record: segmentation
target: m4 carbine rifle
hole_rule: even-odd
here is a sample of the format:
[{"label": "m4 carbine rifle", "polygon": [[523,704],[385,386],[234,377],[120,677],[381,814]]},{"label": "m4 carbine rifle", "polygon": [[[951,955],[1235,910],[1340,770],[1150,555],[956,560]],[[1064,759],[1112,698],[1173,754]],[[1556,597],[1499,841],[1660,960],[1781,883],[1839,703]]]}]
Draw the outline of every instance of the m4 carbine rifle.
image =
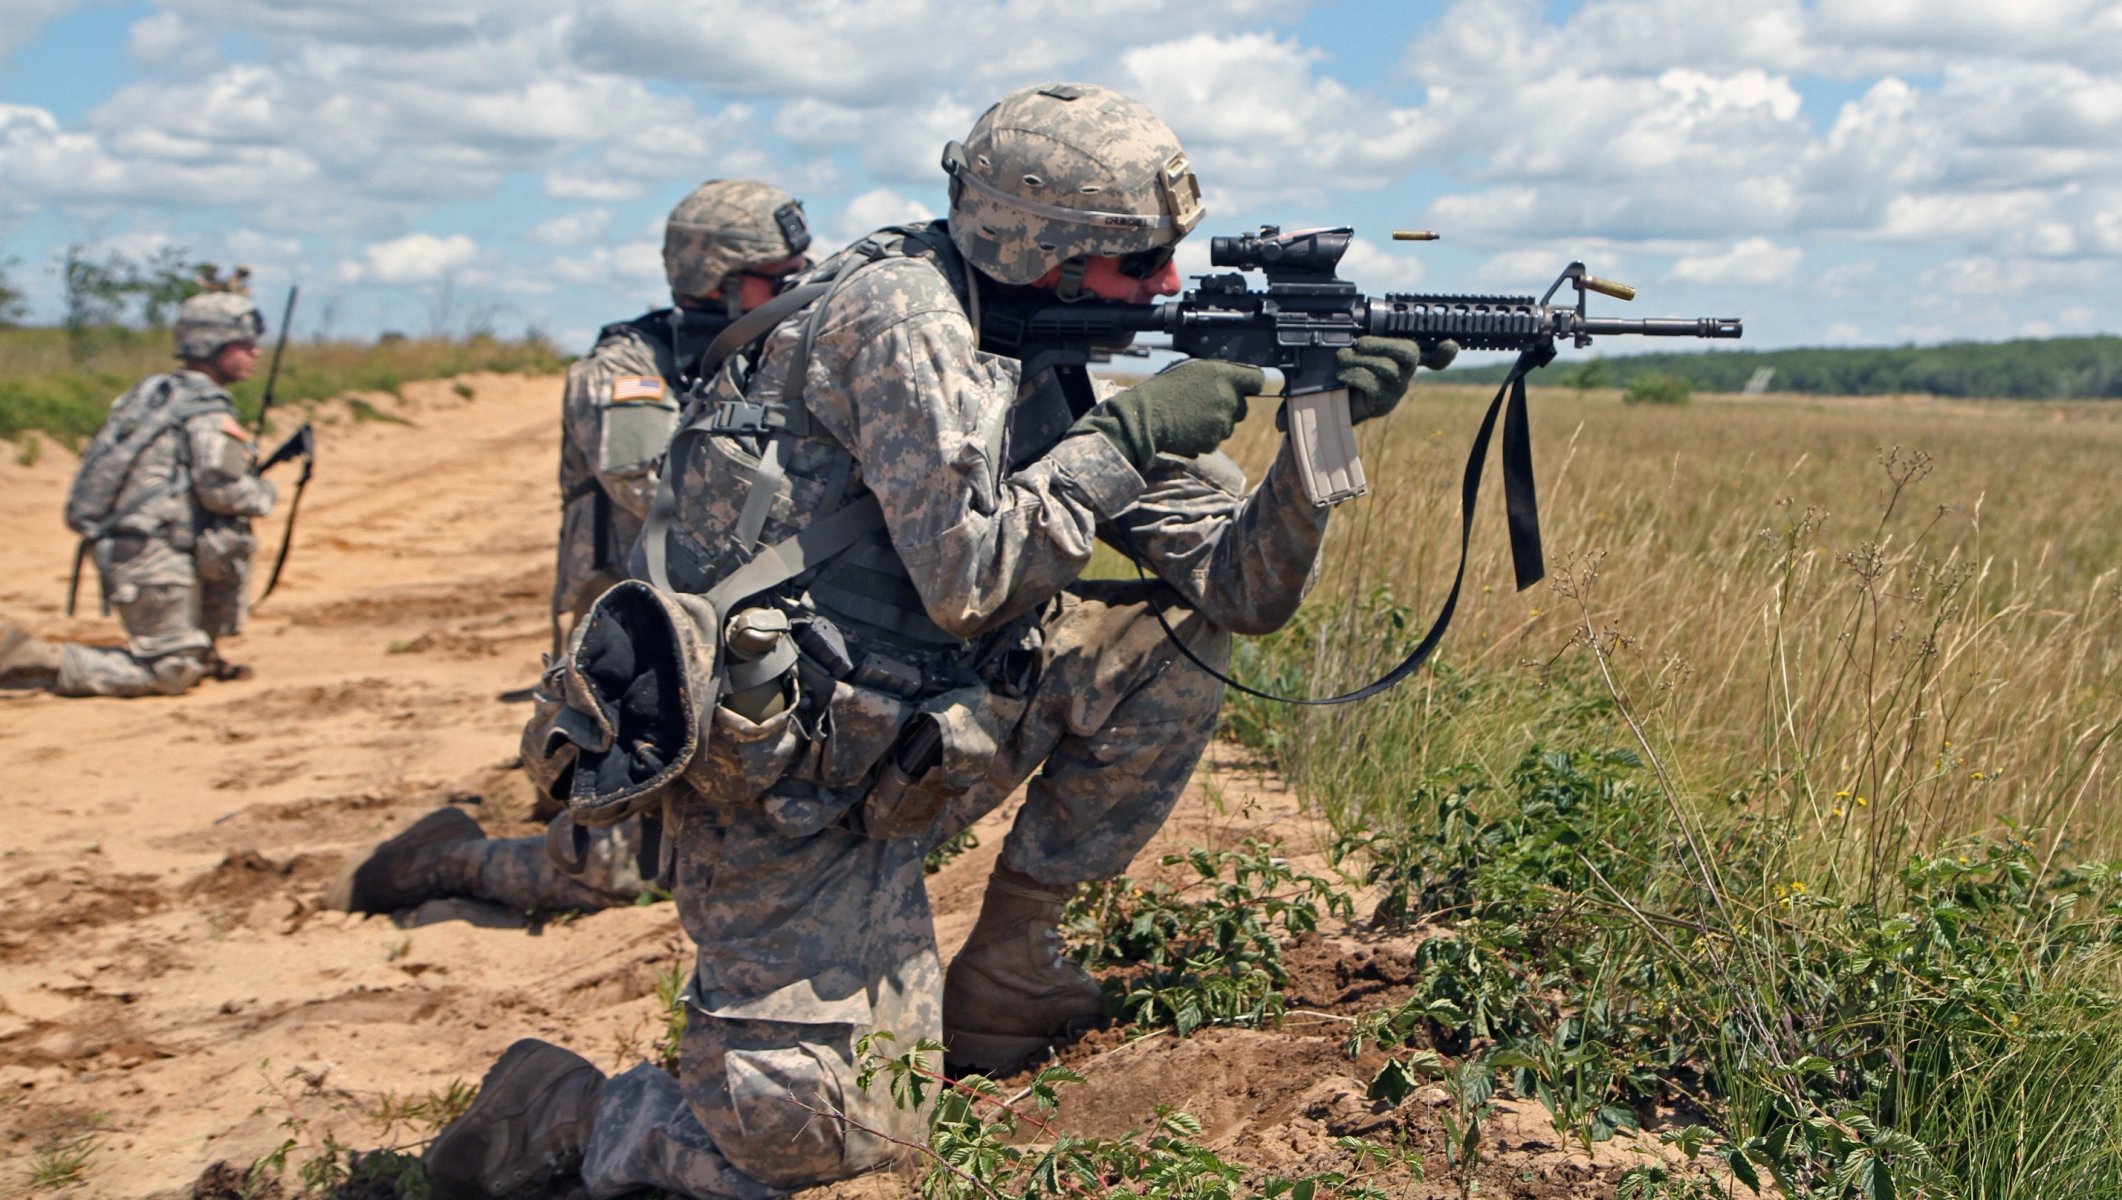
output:
[{"label": "m4 carbine rifle", "polygon": [[[1349,227],[1284,232],[1268,225],[1255,234],[1211,239],[1211,265],[1235,271],[1197,276],[1198,286],[1173,301],[1139,304],[1086,300],[1068,304],[983,298],[979,318],[982,347],[1021,359],[1025,377],[1053,368],[1078,416],[1095,402],[1085,367],[1097,353],[1125,345],[1140,332],[1168,334],[1172,349],[1190,357],[1220,359],[1280,370],[1284,381],[1283,422],[1307,496],[1319,507],[1333,506],[1367,492],[1350,418],[1348,390],[1335,378],[1335,355],[1364,335],[1413,339],[1427,351],[1448,340],[1464,349],[1517,350],[1518,357],[1488,410],[1470,453],[1462,489],[1462,552],[1458,580],[1463,581],[1467,540],[1487,446],[1501,413],[1507,514],[1518,586],[1526,589],[1543,576],[1525,403],[1524,375],[1552,361],[1561,339],[1583,348],[1598,336],[1739,338],[1743,328],[1739,318],[1592,318],[1585,309],[1590,292],[1631,301],[1635,289],[1589,275],[1582,262],[1572,262],[1538,300],[1528,295],[1364,294],[1335,273],[1354,233]],[[1306,703],[1335,703],[1373,695],[1410,674],[1433,650],[1455,608],[1460,585],[1456,582],[1437,621],[1413,654],[1383,679],[1347,695]],[[1244,271],[1263,272],[1268,286],[1258,291],[1248,286]],[[1566,283],[1574,288],[1574,304],[1549,303]],[[1395,240],[1433,240],[1435,234],[1395,232]]]}]

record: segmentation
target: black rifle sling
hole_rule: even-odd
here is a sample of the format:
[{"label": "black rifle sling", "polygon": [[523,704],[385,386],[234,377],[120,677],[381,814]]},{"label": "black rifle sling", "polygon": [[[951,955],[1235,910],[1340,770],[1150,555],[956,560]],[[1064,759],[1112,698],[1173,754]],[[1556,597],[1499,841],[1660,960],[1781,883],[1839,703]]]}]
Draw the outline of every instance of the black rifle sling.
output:
[{"label": "black rifle sling", "polygon": [[290,552],[302,497],[312,476],[314,463],[314,451],[313,447],[304,455],[303,468],[297,479],[294,494],[290,501],[287,521],[273,567],[264,588],[259,595],[257,603],[261,603],[270,596],[277,585]]},{"label": "black rifle sling", "polygon": [[[1512,557],[1520,591],[1544,577],[1526,406],[1525,375],[1552,360],[1554,347],[1544,343],[1522,352],[1487,410],[1469,454],[1462,482],[1461,550],[1452,586],[1434,622],[1408,656],[1386,674],[1353,691],[1329,697],[1287,697],[1253,688],[1220,672],[1197,655],[1166,618],[1162,605],[1152,598],[1151,607],[1167,636],[1190,662],[1241,693],[1274,702],[1311,706],[1341,705],[1370,698],[1402,682],[1431,657],[1455,614],[1469,557],[1471,530],[1488,448],[1500,414],[1503,418],[1502,465]],[[1123,545],[1142,574],[1141,557],[1124,532],[1119,533]]]}]

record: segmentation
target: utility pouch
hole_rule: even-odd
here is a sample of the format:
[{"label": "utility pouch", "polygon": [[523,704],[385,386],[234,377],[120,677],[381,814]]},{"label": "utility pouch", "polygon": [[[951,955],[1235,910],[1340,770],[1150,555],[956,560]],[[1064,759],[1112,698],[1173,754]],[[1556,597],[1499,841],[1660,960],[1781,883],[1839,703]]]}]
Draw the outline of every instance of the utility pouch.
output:
[{"label": "utility pouch", "polygon": [[573,631],[567,651],[546,673],[539,690],[558,702],[537,734],[535,753],[549,760],[573,751],[575,762],[565,801],[574,824],[592,827],[607,826],[660,804],[701,753],[709,732],[709,714],[718,696],[719,619],[705,597],[664,591],[644,582],[628,580],[607,589]]},{"label": "utility pouch", "polygon": [[772,607],[752,607],[735,613],[724,623],[718,694],[711,716],[712,738],[686,771],[686,782],[703,796],[733,803],[754,800],[787,772],[804,746],[803,729],[795,714],[801,699],[797,669],[798,656],[786,615]]},{"label": "utility pouch", "polygon": [[851,787],[861,782],[893,746],[914,709],[906,701],[882,691],[841,680],[836,680],[820,726],[814,763],[807,763],[807,777],[828,788]]},{"label": "utility pouch", "polygon": [[193,555],[198,576],[202,582],[217,584],[241,584],[244,580],[244,571],[257,549],[255,537],[245,528],[235,524],[214,523],[199,529],[194,542]]},{"label": "utility pouch", "polygon": [[924,703],[908,723],[904,733],[881,764],[862,806],[864,832],[875,838],[922,836],[931,833],[949,801],[977,783],[986,773],[996,752],[999,723],[984,687],[968,687],[941,694]]}]

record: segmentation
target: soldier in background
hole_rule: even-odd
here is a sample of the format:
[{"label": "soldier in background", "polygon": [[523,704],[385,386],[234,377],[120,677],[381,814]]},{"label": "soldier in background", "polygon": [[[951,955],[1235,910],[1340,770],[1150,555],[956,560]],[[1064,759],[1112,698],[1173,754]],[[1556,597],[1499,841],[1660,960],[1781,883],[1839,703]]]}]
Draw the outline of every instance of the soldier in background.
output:
[{"label": "soldier in background", "polygon": [[731,320],[773,296],[784,278],[808,265],[809,234],[800,203],[769,183],[718,179],[699,186],[676,205],[666,221],[663,259],[674,305],[602,329],[591,352],[571,366],[566,378],[559,478],[562,502],[559,554],[552,600],[556,655],[564,647],[567,631],[601,593],[624,576],[626,561],[657,489],[657,466],[700,365],[700,355]]},{"label": "soldier in background", "polygon": [[[808,265],[809,234],[800,203],[770,183],[718,179],[701,185],[676,204],[666,223],[663,257],[674,305],[602,328],[590,353],[570,367],[566,377],[559,477],[563,508],[552,607],[556,654],[574,623],[620,575],[658,487],[657,469],[681,407],[701,367],[701,356],[732,319],[772,298],[786,277]],[[635,902],[654,866],[640,863],[645,841],[639,820],[591,833],[583,871],[571,878],[549,861],[543,837],[489,839],[463,810],[447,806],[423,817],[345,874],[327,898],[333,908],[383,914],[447,896],[496,902],[517,910],[593,910]],[[540,792],[550,792],[556,779],[533,775]]]},{"label": "soldier in background", "polygon": [[276,497],[274,484],[253,474],[254,446],[225,388],[253,374],[265,323],[248,295],[237,289],[196,294],[181,304],[173,332],[180,369],[145,378],[114,402],[105,423],[88,445],[69,495],[66,517],[96,564],[106,613],[115,610],[128,635],[123,649],[54,642],[32,636],[17,623],[0,621],[0,682],[45,686],[61,695],[131,697],[182,693],[204,678],[238,679],[251,672],[220,657],[218,641],[241,632],[248,615],[247,583],[255,546],[250,519],[270,513]]},{"label": "soldier in background", "polygon": [[[650,1063],[608,1079],[587,1059],[534,1038],[515,1042],[488,1073],[473,1107],[431,1142],[425,1159],[438,1196],[510,1195],[576,1168],[593,1197],[638,1191],[757,1200],[882,1165],[924,1138],[924,1116],[857,1084],[863,1035],[890,1031],[894,1054],[939,1037],[959,1064],[1004,1072],[1103,1015],[1100,987],[1062,952],[1060,914],[1077,885],[1118,875],[1167,818],[1215,727],[1223,682],[1186,661],[1160,625],[1159,613],[1206,663],[1227,664],[1233,633],[1269,633],[1293,616],[1311,580],[1328,515],[1308,501],[1286,446],[1256,488],[1219,448],[1264,382],[1255,367],[1191,360],[1077,413],[1054,373],[980,349],[979,304],[1007,294],[1142,302],[1179,290],[1172,249],[1202,218],[1197,182],[1171,130],[1142,104],[1100,87],[1062,84],[1016,91],[989,110],[943,159],[952,179],[950,220],[881,231],[822,264],[809,278],[832,286],[714,378],[666,467],[675,500],[667,541],[636,548],[646,579],[679,592],[705,592],[743,566],[782,560],[795,535],[874,505],[871,530],[732,605],[727,628],[795,641],[786,675],[724,692],[710,738],[668,801],[678,913],[698,952],[676,1078]],[[967,942],[943,973],[921,868],[924,853],[1029,783]],[[1422,352],[1411,342],[1364,338],[1339,364],[1357,421],[1384,414],[1400,401]],[[1141,582],[1079,581],[1100,536],[1126,548],[1155,578]],[[781,661],[783,648],[747,651],[744,665]]]}]

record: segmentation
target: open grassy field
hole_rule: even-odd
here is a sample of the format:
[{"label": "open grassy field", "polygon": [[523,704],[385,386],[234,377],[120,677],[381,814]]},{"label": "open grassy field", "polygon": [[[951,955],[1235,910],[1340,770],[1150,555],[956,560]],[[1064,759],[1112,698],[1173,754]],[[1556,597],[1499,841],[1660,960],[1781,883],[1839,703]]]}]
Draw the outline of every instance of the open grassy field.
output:
[{"label": "open grassy field", "polygon": [[[1626,407],[1611,393],[1535,392],[1533,424],[1551,574],[1539,588],[1512,594],[1498,483],[1484,496],[1467,599],[1434,671],[1353,709],[1294,709],[1237,699],[1227,710],[1231,732],[1266,751],[1342,834],[1348,864],[1393,889],[1386,916],[1454,925],[1462,947],[1444,1013],[1406,1014],[1409,1046],[1492,1044],[1495,1066],[1591,1129],[1602,1104],[1680,1103],[1701,1114],[1737,1177],[1774,1172],[1788,1195],[2015,1196],[2122,1193],[2122,1034],[2114,858],[2122,851],[2115,740],[2122,717],[2122,510],[2109,476],[2122,445],[2122,406],[1712,399],[1685,407]],[[1256,685],[1317,696],[1361,682],[1396,660],[1427,625],[1451,580],[1460,470],[1484,394],[1434,386],[1364,438],[1373,496],[1342,510],[1316,598],[1294,627],[1240,651],[1241,672]],[[1255,420],[1242,448],[1255,469],[1272,453],[1271,431]]]},{"label": "open grassy field", "polygon": [[[57,328],[0,328],[0,439],[20,440],[26,433],[40,433],[75,448],[101,425],[111,401],[142,377],[174,366],[168,330],[107,329],[94,331],[86,361],[74,362],[65,330]],[[476,336],[467,338],[394,338],[377,342],[291,342],[284,357],[275,403],[295,404],[361,392],[398,394],[405,383],[475,372],[546,373],[559,369],[566,361],[551,344],[537,337],[517,340]],[[262,394],[271,348],[268,344],[255,377],[230,389],[242,411],[254,414]]]}]

